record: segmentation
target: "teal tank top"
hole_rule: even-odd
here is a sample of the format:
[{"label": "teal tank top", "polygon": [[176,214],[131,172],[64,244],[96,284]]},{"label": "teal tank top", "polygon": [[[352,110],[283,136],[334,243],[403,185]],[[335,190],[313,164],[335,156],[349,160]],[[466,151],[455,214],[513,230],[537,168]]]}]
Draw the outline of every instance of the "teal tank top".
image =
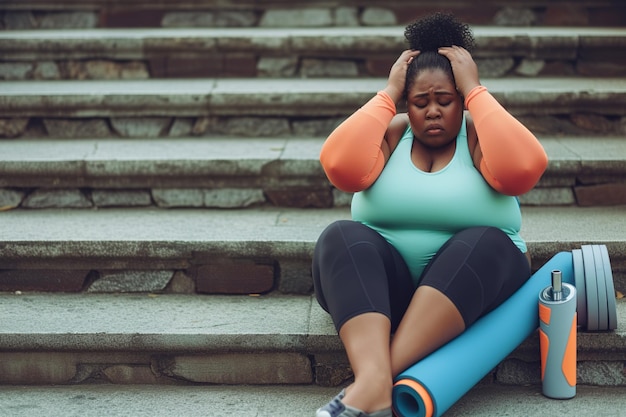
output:
[{"label": "teal tank top", "polygon": [[424,268],[442,245],[457,232],[473,226],[491,226],[499,228],[506,233],[522,252],[527,252],[526,244],[519,234],[521,226],[521,213],[518,198],[503,195],[491,188],[474,165],[467,141],[466,121],[464,117],[456,142],[456,148],[453,157],[446,167],[436,172],[424,172],[417,168],[411,160],[413,134],[409,126],[388,161],[383,171],[373,185],[365,190],[354,194],[351,207],[352,218],[376,230],[399,251],[409,268],[415,285],[417,285]]}]

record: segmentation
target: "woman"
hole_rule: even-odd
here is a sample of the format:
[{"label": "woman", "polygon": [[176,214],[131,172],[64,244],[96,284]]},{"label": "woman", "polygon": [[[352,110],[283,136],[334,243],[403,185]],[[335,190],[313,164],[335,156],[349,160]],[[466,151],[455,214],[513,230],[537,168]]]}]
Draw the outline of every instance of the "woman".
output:
[{"label": "woman", "polygon": [[[526,246],[519,234],[521,221],[517,196],[532,189],[546,168],[547,156],[535,136],[510,114],[480,84],[477,67],[470,54],[474,42],[470,29],[450,15],[436,14],[410,24],[404,33],[412,48],[403,52],[391,69],[386,87],[333,131],[322,148],[320,160],[330,181],[339,189],[353,193],[352,220],[332,223],[321,235],[314,251],[313,272],[316,296],[321,306],[330,314],[344,346],[354,374],[354,382],[316,413],[318,417],[391,417],[392,380],[396,375],[464,331],[477,319],[503,302],[531,276]],[[396,103],[406,99],[407,113],[396,114]]]}]

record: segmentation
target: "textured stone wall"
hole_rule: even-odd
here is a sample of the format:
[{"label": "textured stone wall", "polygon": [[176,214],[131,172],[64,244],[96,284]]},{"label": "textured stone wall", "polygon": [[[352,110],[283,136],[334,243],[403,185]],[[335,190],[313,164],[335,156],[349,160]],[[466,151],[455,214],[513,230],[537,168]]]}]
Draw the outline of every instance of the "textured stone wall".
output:
[{"label": "textured stone wall", "polygon": [[[0,9],[0,30],[120,28],[287,28],[362,27],[403,25],[438,8],[447,8],[472,25],[507,26],[541,26],[626,27],[626,4],[619,6],[606,2],[575,1],[570,4],[537,3],[524,7],[524,2],[504,1],[479,8],[459,2],[380,2],[309,2],[287,7],[267,2],[233,2],[231,7],[204,2],[160,3],[156,6],[135,2],[107,6],[107,2],[96,1],[83,3],[80,8],[71,1],[65,8],[63,3],[45,7],[46,2],[25,2],[17,6]],[[310,56],[275,56],[256,53],[213,53],[205,51],[202,56],[155,56],[148,59],[126,59],[88,58],[29,62],[22,60],[0,62],[0,79],[140,79],[152,77],[209,77],[214,76],[309,77],[328,76],[332,77],[385,76],[396,56],[366,56],[344,59]],[[482,77],[553,75],[623,76],[625,64],[597,56],[587,60],[583,55],[569,59],[522,59],[516,56],[478,59]]]},{"label": "textured stone wall", "polygon": [[[105,265],[101,269],[63,269],[64,265],[57,265],[52,269],[0,269],[0,291],[20,294],[33,291],[102,294],[137,293],[148,294],[204,294],[255,295],[276,292],[286,294],[296,294],[307,295],[311,294],[313,285],[310,273],[310,260],[278,259],[213,259],[209,260],[187,260],[193,264],[184,269],[159,269],[159,265],[153,263],[152,267],[158,269],[140,269],[135,266],[123,265],[123,260],[117,260]],[[66,268],[76,266],[71,262],[67,262]]]},{"label": "textured stone wall", "polygon": [[[362,77],[385,77],[397,57],[390,54],[379,56],[338,58],[334,57],[313,57],[301,56],[279,57],[250,52],[231,54],[192,54],[188,56],[168,56],[135,60],[117,59],[54,60],[9,61],[0,62],[0,80],[75,80],[177,78],[216,77],[312,78],[327,77],[345,78]],[[475,58],[481,75],[485,78],[496,78],[508,76],[580,76],[613,77],[626,75],[626,66],[613,55],[586,61],[583,57],[573,59],[546,59],[528,58],[511,55],[507,57]]]},{"label": "textured stone wall", "polygon": [[[217,189],[201,188],[138,189],[44,188],[0,188],[0,210],[67,208],[75,209],[136,207],[173,208],[242,208],[266,206],[305,208],[349,207],[351,194],[341,192],[329,186],[302,185],[266,190],[259,188],[221,188]],[[626,205],[626,184],[618,179],[600,180],[594,183],[579,183],[574,180],[568,185],[541,184],[526,194],[520,196],[520,203],[525,206],[568,206],[577,205],[583,207]]]},{"label": "textured stone wall", "polygon": [[[80,138],[156,138],[241,136],[246,137],[325,137],[346,117],[319,117],[308,119],[297,117],[269,117],[243,116],[241,117],[199,117],[195,118],[161,117],[95,118],[78,118],[72,119],[31,117],[33,118],[0,118],[0,138],[57,138],[61,139]],[[568,115],[526,116],[517,116],[536,135],[567,135],[571,136],[602,135],[626,135],[626,117],[584,113],[573,113]]]},{"label": "textured stone wall", "polygon": [[[402,26],[392,26],[387,28],[356,28],[302,29],[269,28],[224,31],[209,29],[198,31],[191,29],[157,32],[146,29],[100,35],[96,32],[83,32],[84,38],[69,38],[59,31],[41,38],[17,35],[11,38],[11,32],[0,32],[0,80],[72,80],[225,77],[297,78],[333,77],[337,78],[386,77],[399,52],[406,47]],[[553,76],[626,77],[626,58],[614,52],[624,46],[623,30],[588,33],[526,31],[520,29],[491,32],[476,28],[477,47],[474,54],[482,78]]]},{"label": "textured stone wall", "polygon": [[316,27],[343,26],[381,26],[407,23],[423,15],[441,9],[450,10],[463,20],[472,24],[489,24],[513,26],[623,26],[626,22],[626,6],[607,1],[535,2],[512,1],[491,2],[478,8],[470,2],[446,1],[354,1],[343,2],[311,1],[285,5],[285,3],[232,1],[230,8],[226,2],[189,1],[173,2],[128,2],[124,4],[115,4],[94,0],[88,0],[80,3],[68,2],[65,6],[63,1],[52,4],[44,2],[26,0],[8,7],[0,7],[0,28],[7,30],[111,27]]},{"label": "textured stone wall", "polygon": [[[314,383],[321,386],[339,386],[351,380],[352,373],[345,355],[340,353],[319,353],[312,355],[279,352],[269,353],[217,353],[200,355],[127,353],[51,352],[3,352],[4,361],[0,362],[0,383],[32,385],[53,384],[57,385],[98,383],[121,384],[305,384]],[[511,358],[504,360],[478,384],[527,385],[537,386],[539,393],[541,382],[540,375],[539,348],[537,344],[533,358],[527,361]],[[577,384],[610,387],[626,386],[626,368],[623,361],[617,360],[580,360],[577,365]]]}]

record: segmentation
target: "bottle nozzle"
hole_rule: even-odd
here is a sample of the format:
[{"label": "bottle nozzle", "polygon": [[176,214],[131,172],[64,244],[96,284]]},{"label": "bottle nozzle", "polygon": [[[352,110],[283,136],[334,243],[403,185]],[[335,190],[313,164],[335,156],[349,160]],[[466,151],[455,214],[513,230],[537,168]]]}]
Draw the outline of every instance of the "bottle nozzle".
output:
[{"label": "bottle nozzle", "polygon": [[552,282],[552,297],[553,301],[560,301],[562,298],[562,274],[560,270],[553,270],[551,274]]}]

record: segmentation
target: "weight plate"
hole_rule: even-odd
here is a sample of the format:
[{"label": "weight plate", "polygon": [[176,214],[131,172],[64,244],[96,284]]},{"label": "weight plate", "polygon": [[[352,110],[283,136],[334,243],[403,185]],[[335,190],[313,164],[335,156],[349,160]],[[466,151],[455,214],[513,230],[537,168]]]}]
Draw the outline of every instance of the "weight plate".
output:
[{"label": "weight plate", "polygon": [[598,305],[597,282],[595,264],[593,253],[593,250],[590,245],[582,245],[581,249],[583,257],[583,261],[585,276],[586,299],[587,307],[587,330],[592,331],[597,331],[599,328]]},{"label": "weight plate", "polygon": [[586,292],[585,278],[582,251],[579,249],[572,249],[574,278],[577,292],[577,321],[579,326],[586,327],[587,323],[587,315]]},{"label": "weight plate", "polygon": [[607,298],[608,304],[607,308],[608,312],[608,330],[615,330],[617,326],[616,295],[615,292],[613,276],[607,247],[605,245],[601,245],[601,250],[604,269],[605,273],[605,277],[607,293]]},{"label": "weight plate", "polygon": [[599,319],[598,330],[603,331],[608,330],[608,314],[607,310],[608,308],[607,293],[605,279],[605,273],[600,249],[600,245],[592,245],[592,250],[593,250],[596,273],[598,297],[598,317]]}]

